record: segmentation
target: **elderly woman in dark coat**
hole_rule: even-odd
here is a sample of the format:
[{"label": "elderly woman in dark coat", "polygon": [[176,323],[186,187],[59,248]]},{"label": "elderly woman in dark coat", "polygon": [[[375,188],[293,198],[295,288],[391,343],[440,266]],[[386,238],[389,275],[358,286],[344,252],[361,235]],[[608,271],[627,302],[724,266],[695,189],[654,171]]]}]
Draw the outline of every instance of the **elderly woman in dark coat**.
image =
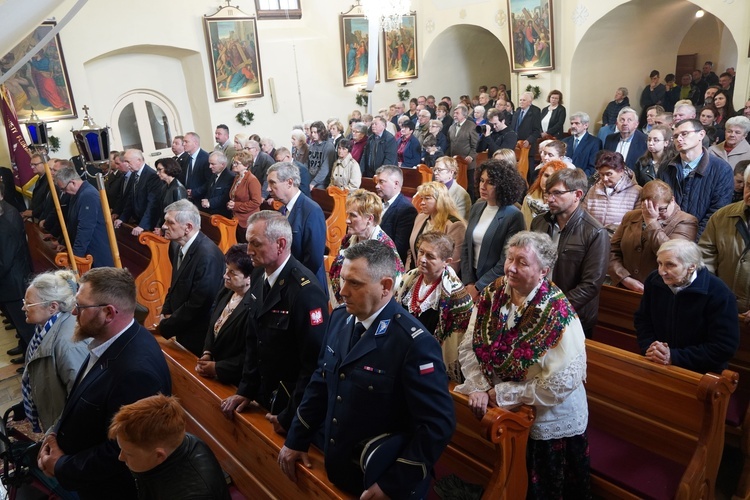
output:
[{"label": "elderly woman in dark coat", "polygon": [[635,313],[634,320],[639,347],[648,360],[660,364],[675,365],[700,373],[712,372],[721,373],[735,353],[739,345],[739,330],[737,300],[725,283],[706,269],[698,245],[691,241],[675,239],[665,242],[657,253],[658,270],[651,273],[644,283],[644,292],[639,308]]},{"label": "elderly woman in dark coat", "polygon": [[248,293],[251,285],[251,274],[253,267],[245,244],[239,244],[231,247],[225,255],[226,267],[224,278],[224,287],[219,293],[216,299],[204,346],[204,351],[196,366],[197,373],[203,377],[214,378],[225,384],[238,384],[241,378],[245,356],[245,339],[250,312],[249,301],[250,297]]},{"label": "elderly woman in dark coat", "polygon": [[161,228],[164,223],[164,210],[167,206],[176,201],[187,198],[187,193],[186,189],[178,179],[182,169],[176,159],[169,158],[158,159],[155,164],[158,176],[164,183],[159,200],[161,204],[158,211],[159,219],[153,231],[157,234],[161,234]]}]

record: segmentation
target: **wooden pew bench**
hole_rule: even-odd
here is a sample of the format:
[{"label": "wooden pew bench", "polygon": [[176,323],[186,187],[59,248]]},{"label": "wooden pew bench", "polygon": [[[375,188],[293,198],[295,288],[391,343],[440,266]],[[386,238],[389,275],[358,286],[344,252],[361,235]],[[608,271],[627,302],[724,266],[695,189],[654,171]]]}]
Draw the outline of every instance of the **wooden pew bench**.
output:
[{"label": "wooden pew bench", "polygon": [[[308,452],[314,467],[308,469],[300,465],[297,469],[298,483],[293,483],[284,476],[275,461],[284,441],[283,437],[275,433],[264,417],[266,411],[255,409],[237,414],[233,421],[226,420],[219,408],[220,402],[235,393],[235,387],[222,384],[215,380],[198,377],[195,372],[196,357],[174,342],[156,335],[167,360],[172,378],[173,392],[179,398],[188,415],[188,431],[197,435],[211,447],[223,468],[231,477],[237,488],[248,498],[349,498],[346,494],[327,481],[322,452],[312,446]],[[454,473],[466,481],[485,487],[484,499],[524,499],[526,490],[525,456],[527,439],[534,416],[534,409],[524,405],[514,412],[492,408],[480,423],[469,409],[467,396],[452,392],[457,416],[457,427],[452,440],[435,467],[438,474]]]},{"label": "wooden pew bench", "polygon": [[326,246],[328,250],[327,254],[324,259],[326,270],[329,270],[334,257],[338,254],[342,241],[346,233],[346,199],[349,193],[348,190],[335,187],[329,187],[325,190],[316,188],[311,190],[311,197],[322,209],[326,218]]},{"label": "wooden pew bench", "polygon": [[590,414],[588,430],[593,493],[606,498],[650,498],[677,499],[711,498],[716,487],[715,483],[724,445],[724,424],[729,397],[737,385],[737,373],[727,370],[720,374],[700,374],[676,367],[657,365],[638,355],[587,339],[588,369],[586,387]]},{"label": "wooden pew bench", "polygon": [[235,218],[230,219],[217,214],[212,215],[205,212],[201,211],[201,231],[218,246],[224,254],[232,246],[237,244],[236,229],[238,222]]},{"label": "wooden pew bench", "polygon": [[[750,328],[740,320],[740,345],[734,357],[729,363],[729,369],[739,374],[739,382],[736,391],[731,395],[726,416],[726,435],[727,443],[740,448],[744,458],[744,467],[734,497],[750,500]],[[595,330],[594,337],[597,341],[639,354],[633,317],[640,303],[641,294],[624,289],[605,285],[601,290],[598,321]]]}]

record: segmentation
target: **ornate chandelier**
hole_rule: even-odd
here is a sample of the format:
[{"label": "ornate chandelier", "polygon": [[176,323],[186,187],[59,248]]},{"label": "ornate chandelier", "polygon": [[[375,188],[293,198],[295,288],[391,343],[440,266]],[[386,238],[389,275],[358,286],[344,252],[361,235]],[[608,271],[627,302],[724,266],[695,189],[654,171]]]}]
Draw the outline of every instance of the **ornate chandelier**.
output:
[{"label": "ornate chandelier", "polygon": [[402,20],[402,16],[408,15],[411,11],[410,6],[410,0],[363,0],[362,5],[365,17],[369,20],[374,19],[378,21],[381,28],[386,32],[396,30],[400,28]]}]

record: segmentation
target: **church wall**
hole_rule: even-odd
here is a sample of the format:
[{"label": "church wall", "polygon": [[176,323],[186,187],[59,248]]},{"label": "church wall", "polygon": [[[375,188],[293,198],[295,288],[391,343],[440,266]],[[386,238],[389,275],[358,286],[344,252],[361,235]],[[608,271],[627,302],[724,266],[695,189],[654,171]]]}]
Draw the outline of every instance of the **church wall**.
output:
[{"label": "church wall", "polygon": [[[303,19],[286,21],[258,21],[262,72],[266,96],[248,101],[246,108],[256,114],[253,125],[241,128],[235,121],[235,101],[214,103],[201,16],[217,8],[202,1],[131,0],[128,4],[91,1],[61,33],[70,79],[80,116],[82,105],[89,104],[93,118],[101,125],[108,123],[118,96],[130,89],[153,87],[174,102],[180,114],[183,133],[193,128],[204,138],[202,147],[211,148],[215,124],[228,123],[231,132],[257,133],[273,138],[279,145],[288,145],[291,125],[308,119],[347,118],[355,104],[356,87],[343,87],[338,15],[350,7],[352,0],[310,0],[303,2]],[[539,86],[543,95],[534,103],[543,107],[547,93],[555,87],[563,92],[568,110],[587,110],[595,121],[620,84],[628,86],[635,103],[651,69],[658,68],[665,74],[674,70],[674,56],[682,51],[684,35],[690,31],[696,6],[700,6],[727,24],[716,49],[709,52],[722,71],[737,52],[737,99],[748,94],[749,65],[744,53],[750,42],[750,32],[745,28],[750,15],[750,2],[718,2],[710,0],[609,0],[581,0],[577,2],[554,0],[555,71],[540,74],[534,79],[509,73],[508,29],[505,0],[412,0],[412,7],[418,13],[419,78],[408,85],[412,97],[433,92],[437,97],[448,94],[457,99],[461,93],[475,94],[479,84],[509,83],[513,91],[513,101],[517,101],[518,89],[530,84]],[[62,140],[61,156],[74,155],[69,129],[82,123],[80,118],[51,124],[52,133]],[[375,109],[396,102],[397,83],[380,81],[371,96]],[[279,110],[273,112],[268,82],[273,78]],[[7,145],[0,140],[0,164],[7,164]],[[253,2],[243,0],[237,4],[249,14],[253,14]],[[461,70],[461,51],[469,62],[467,70]],[[498,48],[493,53],[482,53],[489,44]],[[134,46],[137,53],[126,56],[121,53]],[[64,8],[51,13],[60,19],[65,12]],[[457,25],[467,25],[467,30],[454,31]],[[697,52],[710,54],[704,47]],[[444,57],[432,55],[447,51]]]}]

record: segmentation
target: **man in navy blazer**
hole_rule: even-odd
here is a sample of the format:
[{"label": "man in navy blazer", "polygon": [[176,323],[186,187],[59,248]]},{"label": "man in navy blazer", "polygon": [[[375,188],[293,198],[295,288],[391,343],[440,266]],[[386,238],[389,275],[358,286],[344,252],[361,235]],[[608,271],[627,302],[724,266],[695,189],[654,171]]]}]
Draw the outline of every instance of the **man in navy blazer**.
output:
[{"label": "man in navy blazer", "polygon": [[518,107],[512,118],[511,127],[518,135],[518,140],[524,141],[524,147],[530,147],[529,156],[530,163],[529,167],[528,180],[531,185],[536,176],[536,172],[531,163],[537,152],[537,141],[541,136],[542,132],[541,119],[541,110],[536,106],[532,104],[534,97],[532,92],[524,92],[520,95]]},{"label": "man in navy blazer", "polygon": [[197,208],[187,200],[182,199],[169,205],[165,208],[164,224],[162,228],[164,237],[174,243],[170,247],[170,259],[172,263],[172,276],[171,285],[166,295],[160,318],[159,331],[164,338],[176,337],[178,342],[197,356],[202,355],[205,336],[208,329],[211,310],[214,300],[222,286],[225,267],[224,256],[216,244],[200,231],[201,219]]},{"label": "man in navy blazer", "polygon": [[230,169],[226,168],[228,160],[226,155],[220,151],[215,151],[209,155],[209,166],[211,175],[201,192],[200,197],[200,208],[210,214],[218,214],[228,218],[232,218],[232,213],[227,207],[231,189],[235,175]]},{"label": "man in navy blazer", "polygon": [[73,166],[66,166],[54,174],[55,182],[59,188],[71,196],[71,199],[66,216],[66,225],[75,256],[82,257],[89,255],[93,257],[92,267],[114,266],[114,263],[104,223],[99,192],[93,185],[82,180]]},{"label": "man in navy blazer", "polygon": [[416,209],[412,204],[401,192],[403,181],[403,173],[399,167],[392,165],[385,165],[376,170],[376,192],[383,201],[383,212],[380,224],[381,229],[393,240],[402,262],[406,262],[409,249],[409,240],[417,213]]},{"label": "man in navy blazer", "polygon": [[182,172],[178,177],[178,179],[186,189],[190,200],[198,205],[200,198],[193,198],[192,193],[192,189],[199,189],[204,186],[210,175],[209,164],[209,154],[200,147],[200,137],[194,132],[187,132],[184,137],[184,147],[187,155],[180,155]]},{"label": "man in navy blazer", "polygon": [[131,194],[126,199],[123,211],[114,223],[115,228],[119,228],[122,223],[133,221],[136,225],[132,232],[135,237],[145,230],[153,230],[159,217],[157,213],[162,186],[162,182],[154,169],[147,165],[141,151],[136,149],[129,149],[124,153],[124,158],[130,166],[132,187]]},{"label": "man in navy blazer", "polygon": [[619,132],[607,136],[604,145],[604,150],[615,151],[621,153],[625,160],[626,165],[631,169],[633,169],[638,159],[646,153],[647,149],[647,136],[638,129],[638,115],[634,109],[629,107],[624,107],[618,112],[617,124]]},{"label": "man in navy blazer", "polygon": [[269,194],[277,201],[284,203],[279,211],[286,216],[292,228],[291,254],[315,275],[319,282],[320,287],[327,293],[328,288],[326,272],[323,263],[327,232],[325,217],[319,205],[309,197],[302,195],[300,188],[300,178],[299,169],[291,163],[285,162],[279,162],[270,167],[267,174]]},{"label": "man in navy blazer", "polygon": [[126,465],[118,459],[120,450],[116,442],[108,438],[107,433],[111,419],[122,406],[159,393],[171,395],[171,377],[163,354],[153,335],[133,320],[136,301],[136,289],[133,277],[127,269],[97,268],[82,275],[73,313],[78,317],[73,340],[91,338],[90,353],[82,365],[58,422],[44,440],[38,456],[38,466],[46,474],[55,478],[64,489],[76,492],[82,500],[107,498],[129,500],[137,497],[135,481]]},{"label": "man in navy blazer", "polygon": [[601,140],[587,132],[590,122],[590,118],[587,113],[580,111],[572,114],[570,120],[571,135],[562,140],[566,145],[566,156],[572,159],[574,165],[583,170],[589,177],[595,173],[596,158],[597,154],[602,148]]}]

